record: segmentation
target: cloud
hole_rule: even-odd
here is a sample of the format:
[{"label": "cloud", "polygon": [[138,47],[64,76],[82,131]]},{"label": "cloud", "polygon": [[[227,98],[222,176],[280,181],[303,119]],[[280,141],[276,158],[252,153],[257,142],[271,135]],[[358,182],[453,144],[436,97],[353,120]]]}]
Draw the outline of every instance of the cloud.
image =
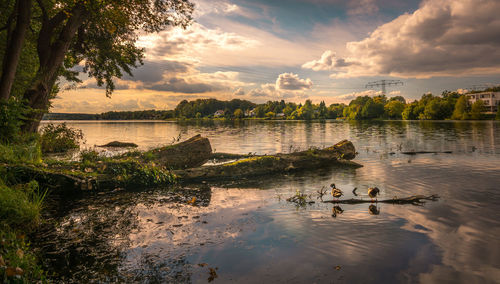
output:
[{"label": "cloud", "polygon": [[198,23],[194,23],[186,29],[179,27],[173,27],[159,33],[144,35],[139,38],[138,45],[146,48],[146,57],[150,60],[157,60],[162,59],[166,60],[188,58],[213,50],[240,50],[257,45],[257,41],[231,32],[225,32],[218,28],[212,29],[206,27]]},{"label": "cloud", "polygon": [[338,102],[348,103],[358,97],[363,96],[369,96],[373,97],[379,95],[383,94],[382,93],[381,91],[369,90],[365,90],[367,91],[355,92],[349,93],[334,97]]},{"label": "cloud", "polygon": [[367,15],[376,13],[379,9],[377,5],[375,4],[375,0],[350,0],[348,4],[348,8],[347,13],[349,15]]},{"label": "cloud", "polygon": [[312,88],[313,84],[309,78],[305,79],[300,79],[297,74],[289,73],[281,73],[274,84],[270,83],[261,84],[260,88],[255,88],[250,90],[247,94],[248,98],[252,100],[262,101],[271,100],[279,100],[283,99],[296,100],[308,98],[308,94],[306,94],[306,91]]},{"label": "cloud", "polygon": [[293,90],[291,91],[300,90],[305,90],[310,89],[313,85],[312,81],[309,78],[305,79],[300,79],[298,75],[297,74],[289,73],[284,73],[279,75],[276,81],[276,87],[274,87],[278,90]]},{"label": "cloud", "polygon": [[311,69],[315,71],[334,70],[335,68],[344,67],[354,64],[356,63],[351,62],[346,62],[346,60],[342,58],[337,58],[335,53],[330,50],[328,50],[324,52],[319,60],[314,60],[307,62],[302,65],[302,68],[309,69]]},{"label": "cloud", "polygon": [[241,88],[236,89],[233,93],[233,95],[237,96],[241,96],[245,95],[245,91]]},{"label": "cloud", "polygon": [[[413,14],[404,14],[390,22],[380,26],[366,38],[360,41],[348,42],[346,46],[347,50],[346,62],[358,62],[347,66],[337,66],[331,76],[335,78],[343,78],[364,76],[387,75],[402,77],[428,78],[432,76],[458,76],[478,74],[498,74],[500,66],[500,18],[497,13],[500,9],[500,2],[496,0],[437,0],[435,1],[424,1],[419,8]],[[327,66],[320,60],[313,62],[303,64],[321,70]],[[328,64],[328,58],[324,59]]]},{"label": "cloud", "polygon": [[185,80],[181,78],[177,78],[173,77],[175,78],[170,78],[164,82],[155,84],[150,87],[150,89],[160,91],[167,91],[177,93],[186,93],[190,94],[195,93],[204,93],[219,90],[221,87],[212,85],[209,84],[196,82],[190,83]]}]

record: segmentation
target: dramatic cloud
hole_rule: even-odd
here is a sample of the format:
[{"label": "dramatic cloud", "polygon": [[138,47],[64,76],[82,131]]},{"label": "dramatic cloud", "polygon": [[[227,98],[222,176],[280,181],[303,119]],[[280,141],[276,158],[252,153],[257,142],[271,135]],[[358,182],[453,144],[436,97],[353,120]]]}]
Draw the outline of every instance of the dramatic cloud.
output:
[{"label": "dramatic cloud", "polygon": [[309,78],[305,79],[300,79],[298,75],[297,74],[289,73],[284,73],[279,75],[276,81],[276,87],[274,87],[278,90],[306,90],[311,88],[313,84],[311,80]]},{"label": "dramatic cloud", "polygon": [[313,71],[333,70],[340,67],[344,67],[354,64],[350,62],[346,62],[345,59],[341,58],[337,58],[335,53],[330,50],[328,50],[324,52],[319,60],[314,60],[307,62],[306,63],[302,65],[302,68],[315,70]]},{"label": "dramatic cloud", "polygon": [[225,32],[219,29],[210,29],[198,23],[193,23],[189,28],[185,29],[178,27],[171,28],[156,34],[151,34],[142,36],[139,41],[139,45],[145,47],[146,51],[146,56],[151,60],[167,59],[177,58],[175,59],[192,58],[201,55],[212,50],[241,50],[246,48],[255,46],[258,41],[233,33]]},{"label": "dramatic cloud", "polygon": [[[500,18],[497,13],[500,9],[500,2],[496,0],[438,0],[434,1],[426,1],[412,14],[404,14],[392,21],[379,27],[364,40],[347,43],[348,58],[344,59],[348,62],[357,62],[357,64],[336,68],[337,73],[331,76],[336,78],[380,75],[384,74],[401,77],[411,77],[424,78],[434,76],[460,76],[466,74],[498,74],[500,66]],[[323,70],[321,59],[316,62],[310,62],[303,64],[311,68],[315,65],[317,70]]]},{"label": "dramatic cloud", "polygon": [[297,74],[289,73],[281,73],[274,84],[270,83],[261,84],[260,88],[256,88],[252,89],[248,92],[248,98],[251,100],[263,102],[269,100],[279,100],[283,99],[294,100],[300,100],[308,98],[308,94],[306,94],[306,91],[312,88],[313,84],[309,78],[305,79],[300,79]]}]

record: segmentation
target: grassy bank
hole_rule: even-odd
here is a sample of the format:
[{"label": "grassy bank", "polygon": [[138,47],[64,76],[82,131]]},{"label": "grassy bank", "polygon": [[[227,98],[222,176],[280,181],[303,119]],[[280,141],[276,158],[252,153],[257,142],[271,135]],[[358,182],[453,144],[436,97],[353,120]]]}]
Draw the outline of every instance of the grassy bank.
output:
[{"label": "grassy bank", "polygon": [[37,261],[36,257],[31,250],[29,241],[26,236],[40,224],[40,214],[42,209],[46,191],[40,189],[37,182],[33,181],[23,184],[19,183],[15,178],[5,172],[5,165],[22,163],[25,164],[39,164],[41,161],[41,154],[39,144],[35,138],[29,138],[17,143],[0,144],[0,283],[29,283],[41,281],[44,282],[44,274]]}]

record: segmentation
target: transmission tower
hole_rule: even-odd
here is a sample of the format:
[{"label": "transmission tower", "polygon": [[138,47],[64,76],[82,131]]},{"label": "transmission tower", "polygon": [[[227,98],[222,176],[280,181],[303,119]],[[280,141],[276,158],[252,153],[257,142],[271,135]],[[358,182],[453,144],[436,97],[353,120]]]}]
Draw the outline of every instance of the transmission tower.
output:
[{"label": "transmission tower", "polygon": [[386,95],[386,86],[391,86],[391,85],[395,86],[399,85],[403,86],[403,82],[399,80],[380,80],[378,81],[370,82],[367,84],[366,84],[365,88],[379,87],[380,85],[382,92],[383,93],[381,94]]},{"label": "transmission tower", "polygon": [[478,84],[476,85],[472,85],[472,86],[467,88],[467,90],[472,91],[481,91],[493,86],[493,84]]}]

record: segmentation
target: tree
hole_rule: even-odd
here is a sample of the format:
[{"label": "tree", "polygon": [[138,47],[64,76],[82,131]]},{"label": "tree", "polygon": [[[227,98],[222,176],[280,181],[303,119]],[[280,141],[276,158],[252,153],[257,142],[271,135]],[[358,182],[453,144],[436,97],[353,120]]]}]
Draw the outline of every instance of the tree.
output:
[{"label": "tree", "polygon": [[476,120],[478,120],[482,118],[482,113],[484,109],[484,103],[482,100],[478,100],[472,104],[471,109],[470,118]]},{"label": "tree", "polygon": [[[5,44],[6,43],[4,54],[2,61],[2,71],[0,79],[0,101],[7,101],[10,95],[22,50],[26,36],[26,32],[29,26],[31,14],[31,0],[17,0],[7,20],[6,27],[7,31]],[[15,17],[15,26],[12,30],[12,25]]]},{"label": "tree", "polygon": [[318,117],[322,119],[326,118],[327,116],[327,114],[328,110],[324,101],[321,101],[318,108]]},{"label": "tree", "polygon": [[407,104],[404,109],[402,113],[402,119],[407,120],[414,120],[419,118],[417,117],[419,116],[415,115],[414,110],[418,104],[417,102],[412,102],[414,103]]},{"label": "tree", "polygon": [[306,120],[310,120],[313,119],[314,113],[314,112],[311,100],[306,100],[305,104],[301,107],[298,110],[298,114],[299,118]]},{"label": "tree", "polygon": [[384,105],[381,103],[376,102],[370,98],[362,108],[361,111],[361,115],[362,119],[369,119],[381,117],[384,112]]},{"label": "tree", "polygon": [[238,108],[238,109],[235,110],[233,114],[235,118],[240,119],[244,117],[244,114],[242,110]]},{"label": "tree", "polygon": [[[48,109],[57,87],[57,81],[61,76],[70,81],[79,81],[77,72],[72,67],[83,63],[83,72],[96,79],[98,86],[106,86],[106,95],[110,96],[114,89],[113,79],[122,77],[123,72],[131,75],[131,69],[142,63],[143,49],[136,47],[137,31],[158,32],[170,26],[180,25],[184,27],[192,21],[193,4],[186,0],[131,0],[127,1],[113,0],[75,0],[71,1],[55,0],[37,0],[35,4],[27,0],[16,0],[16,6],[11,15],[17,15],[13,35],[7,37],[6,47],[3,57],[3,66],[0,84],[2,91],[12,85],[11,74],[19,64],[18,55],[22,51],[22,46],[28,27],[24,22],[27,14],[32,23],[31,29],[34,37],[38,59],[38,68],[30,85],[22,92],[27,107],[33,109],[24,124],[23,130],[27,132],[35,132],[41,118]],[[39,14],[30,18],[31,12]],[[9,96],[1,93],[3,100]],[[20,7],[28,11],[19,11]]]},{"label": "tree", "polygon": [[264,117],[266,113],[264,107],[265,106],[260,105],[255,108],[256,117],[261,118],[263,118]]},{"label": "tree", "polygon": [[423,119],[430,120],[441,120],[446,118],[447,117],[447,109],[446,102],[442,101],[439,97],[435,97],[427,103],[424,110],[423,115]]},{"label": "tree", "polygon": [[498,120],[500,120],[500,105],[498,105],[497,108],[498,108],[495,119]]},{"label": "tree", "polygon": [[451,118],[455,120],[462,120],[466,119],[467,115],[466,115],[468,111],[469,107],[469,103],[465,95],[459,97],[455,105],[455,107]]},{"label": "tree", "polygon": [[389,100],[389,102],[394,101],[399,101],[403,103],[404,104],[406,104],[406,99],[402,96],[394,96],[396,97],[391,97]]},{"label": "tree", "polygon": [[391,101],[387,103],[384,107],[385,112],[389,118],[396,119],[400,119],[402,118],[402,114],[405,108],[405,104],[403,103],[399,100],[391,100]]},{"label": "tree", "polygon": [[286,118],[289,118],[294,110],[296,110],[291,107],[292,106],[287,105],[283,110],[283,114],[284,113]]}]

